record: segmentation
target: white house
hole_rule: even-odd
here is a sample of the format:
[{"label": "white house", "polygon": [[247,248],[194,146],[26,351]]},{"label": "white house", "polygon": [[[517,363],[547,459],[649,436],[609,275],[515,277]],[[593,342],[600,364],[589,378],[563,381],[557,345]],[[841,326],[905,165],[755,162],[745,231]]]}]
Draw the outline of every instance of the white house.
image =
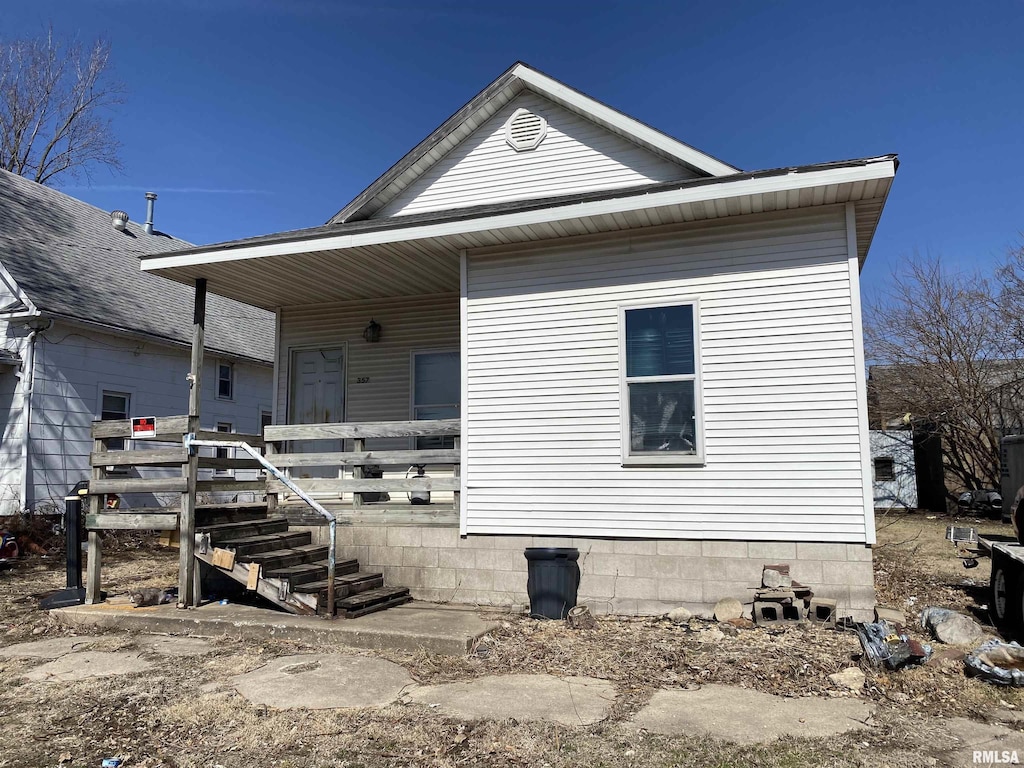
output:
[{"label": "white house", "polygon": [[[204,278],[212,291],[277,313],[275,422],[286,423],[461,418],[458,515],[389,516],[389,508],[340,511],[339,553],[383,570],[389,583],[408,585],[419,598],[502,605],[523,603],[526,590],[524,546],[575,546],[581,550],[581,599],[602,611],[655,613],[680,604],[703,610],[725,595],[749,597],[764,563],[789,562],[795,578],[861,616],[874,605],[871,546],[875,539],[858,277],[898,165],[895,155],[754,172],[742,171],[633,119],[519,62],[460,109],[323,226],[143,257],[143,270],[190,285]],[[308,378],[333,382],[328,396],[309,397]]]},{"label": "white house", "polygon": [[881,509],[894,508],[914,509],[918,507],[917,478],[914,450],[914,436],[912,430],[870,430],[870,444],[873,466],[874,506]]},{"label": "white house", "polygon": [[[90,424],[95,419],[172,415],[187,412],[191,319],[192,291],[138,270],[138,256],[186,248],[190,244],[131,222],[115,228],[112,214],[8,172],[0,173],[0,421],[4,428],[0,454],[0,515],[24,509],[46,511],[62,507],[62,499],[74,484],[89,477]],[[272,400],[273,314],[222,297],[210,297],[208,382],[204,420],[212,430],[254,432],[270,419]]]}]

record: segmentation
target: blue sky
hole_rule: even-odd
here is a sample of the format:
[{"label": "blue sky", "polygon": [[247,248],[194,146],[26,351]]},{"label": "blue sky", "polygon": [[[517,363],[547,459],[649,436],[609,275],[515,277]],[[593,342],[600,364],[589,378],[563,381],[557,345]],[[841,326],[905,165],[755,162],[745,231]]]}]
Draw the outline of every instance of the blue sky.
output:
[{"label": "blue sky", "polygon": [[1024,47],[1020,43],[1024,2],[697,3],[596,0],[584,2],[348,2],[336,0],[5,0],[0,10],[3,36],[37,35],[51,22],[59,35],[110,39],[116,73],[128,86],[129,100],[115,115],[116,132],[123,144],[124,175],[95,172],[91,183],[65,181],[64,191],[105,209],[124,208],[138,221],[145,217],[144,189],[157,191],[157,228],[198,244],[321,224],[514,61],[520,60],[731,164],[751,170],[897,152],[902,163],[863,275],[869,293],[886,284],[899,260],[917,252],[939,255],[951,269],[991,268],[1010,247],[1024,244],[1024,98]]}]

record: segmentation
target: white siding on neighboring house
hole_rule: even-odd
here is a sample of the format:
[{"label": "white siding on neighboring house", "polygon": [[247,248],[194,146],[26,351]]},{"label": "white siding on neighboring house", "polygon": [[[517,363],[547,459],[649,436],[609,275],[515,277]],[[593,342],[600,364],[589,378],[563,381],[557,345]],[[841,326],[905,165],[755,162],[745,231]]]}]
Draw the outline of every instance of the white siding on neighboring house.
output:
[{"label": "white siding on neighboring house", "polygon": [[[32,400],[31,481],[30,501],[36,508],[51,501],[57,505],[71,486],[88,476],[88,457],[92,447],[90,432],[91,422],[100,417],[103,390],[130,395],[130,416],[157,416],[186,414],[188,405],[189,350],[123,336],[117,336],[59,322],[37,337],[35,385]],[[215,399],[215,366],[218,358],[207,355],[204,368],[201,424],[212,429],[218,421],[230,421],[238,432],[258,432],[260,406],[268,404],[272,388],[272,366],[235,362],[235,397],[230,401]]]},{"label": "white siding on neighboring house", "polygon": [[[844,208],[838,206],[807,213],[768,214],[676,230],[674,234],[587,238],[579,244],[468,253],[467,281],[468,377],[464,422],[467,531],[471,533],[761,540],[866,542],[874,535],[867,526],[858,393],[864,382],[856,357],[851,275]],[[622,304],[693,299],[699,299],[706,461],[704,466],[655,467],[621,466],[618,312]]]},{"label": "white siding on neighboring house", "polygon": [[870,434],[871,454],[874,466],[874,504],[876,508],[918,508],[917,485],[913,441],[913,432],[909,430],[872,430]]},{"label": "white siding on neighboring house", "polygon": [[[21,509],[21,490],[23,461],[22,452],[22,436],[24,432],[23,413],[24,391],[19,366],[0,365],[0,419],[2,423],[2,441],[0,445],[0,514],[9,514]],[[24,357],[27,331],[22,328],[19,320],[11,323],[0,321],[0,344],[5,349]]]},{"label": "white siding on neighboring house", "polygon": [[[411,356],[412,352],[459,348],[459,295],[454,293],[317,305],[281,309],[276,421],[287,424],[289,411],[288,402],[289,363],[291,351],[297,348],[332,348],[345,345],[346,406],[343,420],[351,422],[411,419]],[[369,343],[363,339],[363,331],[372,319],[382,326],[380,342]]]},{"label": "white siding on neighboring house", "polygon": [[[659,156],[532,92],[524,92],[499,110],[448,154],[427,170],[372,217],[380,218],[502,202],[634,186],[655,182],[687,179],[697,176],[693,171]],[[548,134],[537,148],[518,152],[506,143],[504,124],[519,107],[547,118]]]}]

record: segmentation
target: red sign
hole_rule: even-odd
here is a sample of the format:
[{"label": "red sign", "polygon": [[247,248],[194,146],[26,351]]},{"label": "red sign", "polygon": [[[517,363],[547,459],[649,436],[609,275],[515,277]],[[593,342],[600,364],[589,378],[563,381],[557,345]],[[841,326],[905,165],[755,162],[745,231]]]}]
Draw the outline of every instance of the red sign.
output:
[{"label": "red sign", "polygon": [[152,438],[156,436],[156,432],[155,417],[138,417],[132,419],[132,438]]}]

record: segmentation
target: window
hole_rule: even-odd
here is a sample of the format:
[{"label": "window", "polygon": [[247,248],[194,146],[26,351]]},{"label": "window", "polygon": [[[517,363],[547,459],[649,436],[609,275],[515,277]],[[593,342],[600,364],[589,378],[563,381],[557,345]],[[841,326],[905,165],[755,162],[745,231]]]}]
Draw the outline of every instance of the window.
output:
[{"label": "window", "polygon": [[874,465],[875,479],[879,481],[890,481],[895,479],[895,472],[894,459],[891,457],[876,457],[874,460]]},{"label": "window", "polygon": [[261,436],[265,427],[272,425],[273,419],[273,414],[271,409],[267,408],[261,408],[259,414],[259,432]]},{"label": "window", "polygon": [[[216,459],[228,459],[233,458],[233,449],[224,447],[217,447],[214,454]],[[233,425],[228,422],[216,422],[216,431],[223,433],[233,433]],[[219,468],[214,471],[214,476],[232,476],[233,473],[231,469],[223,468]]]},{"label": "window", "polygon": [[232,400],[233,396],[234,373],[233,364],[225,362],[220,362],[217,367],[217,399]]},{"label": "window", "polygon": [[703,440],[700,407],[699,349],[697,334],[698,307],[695,301],[662,306],[623,307],[620,312],[623,418],[623,464],[694,464],[703,462]]},{"label": "window", "polygon": [[[414,420],[446,419],[459,418],[460,394],[460,360],[458,351],[413,353],[413,393],[412,416]],[[417,437],[415,449],[422,450],[429,449],[454,448],[454,436]]]},{"label": "window", "polygon": [[[129,418],[130,408],[130,394],[126,393],[103,390],[101,396],[101,405],[100,420],[125,420]],[[121,438],[107,440],[107,450],[125,450],[126,440]]]}]

